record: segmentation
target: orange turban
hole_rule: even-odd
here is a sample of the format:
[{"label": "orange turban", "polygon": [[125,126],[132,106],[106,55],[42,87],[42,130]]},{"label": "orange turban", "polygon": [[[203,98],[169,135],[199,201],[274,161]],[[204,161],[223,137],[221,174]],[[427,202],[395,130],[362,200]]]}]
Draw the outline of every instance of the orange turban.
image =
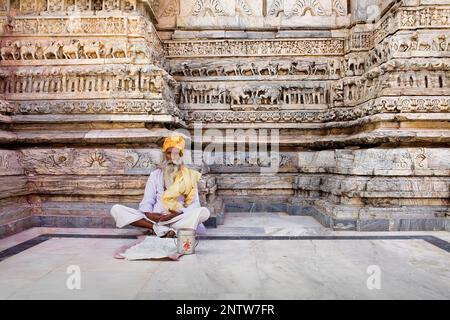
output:
[{"label": "orange turban", "polygon": [[173,147],[178,149],[182,152],[184,151],[185,145],[185,140],[180,136],[169,136],[171,137],[167,137],[164,141],[162,149],[165,154],[166,150]]}]

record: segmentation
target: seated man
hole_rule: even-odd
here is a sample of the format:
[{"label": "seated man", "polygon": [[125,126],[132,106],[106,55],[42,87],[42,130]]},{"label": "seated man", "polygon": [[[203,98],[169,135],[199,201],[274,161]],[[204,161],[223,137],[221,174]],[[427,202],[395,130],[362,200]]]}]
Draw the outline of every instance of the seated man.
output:
[{"label": "seated man", "polygon": [[159,237],[174,237],[176,229],[183,228],[187,228],[196,229],[200,232],[205,230],[202,222],[206,221],[210,215],[209,209],[200,206],[197,185],[197,183],[202,175],[198,172],[188,168],[182,163],[183,152],[185,144],[184,139],[180,136],[173,136],[165,139],[163,146],[163,151],[165,158],[160,167],[151,172],[145,188],[144,197],[139,206],[139,210],[116,204],[111,209],[111,214],[115,220],[117,227],[121,228],[128,225],[146,228]]}]

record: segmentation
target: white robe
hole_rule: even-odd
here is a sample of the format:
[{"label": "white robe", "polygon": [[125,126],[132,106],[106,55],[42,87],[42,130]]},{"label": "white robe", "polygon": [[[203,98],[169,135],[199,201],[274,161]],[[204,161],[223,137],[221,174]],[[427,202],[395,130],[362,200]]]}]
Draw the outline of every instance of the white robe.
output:
[{"label": "white robe", "polygon": [[158,213],[162,214],[166,213],[162,202],[161,197],[164,192],[164,183],[163,174],[161,169],[157,169],[152,171],[147,181],[143,199],[139,205],[139,209],[132,208],[117,204],[112,207],[110,212],[116,222],[117,227],[121,228],[139,220],[144,219],[151,221],[154,225],[153,229],[158,236],[163,236],[170,230],[176,230],[180,228],[188,228],[195,229],[200,233],[205,230],[202,223],[208,219],[210,215],[208,208],[200,206],[199,197],[197,192],[192,203],[188,207],[184,208],[184,197],[180,196],[178,200],[182,208],[182,213],[171,220],[157,223],[148,219],[144,212]]}]

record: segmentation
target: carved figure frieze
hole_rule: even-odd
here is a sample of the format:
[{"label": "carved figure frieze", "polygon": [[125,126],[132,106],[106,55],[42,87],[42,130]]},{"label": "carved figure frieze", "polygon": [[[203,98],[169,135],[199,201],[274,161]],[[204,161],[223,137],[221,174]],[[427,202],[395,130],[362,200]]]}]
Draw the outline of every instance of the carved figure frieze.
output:
[{"label": "carved figure frieze", "polygon": [[47,68],[43,67],[30,70],[24,68],[20,70],[14,69],[5,69],[0,72],[0,93],[5,95],[18,94],[35,94],[37,98],[41,94],[54,94],[54,95],[79,93],[83,92],[90,93],[140,93],[147,94],[148,99],[159,99],[170,96],[168,92],[173,85],[173,79],[164,71],[156,67],[138,67],[116,66],[104,67],[88,66],[90,67],[52,68]]},{"label": "carved figure frieze", "polygon": [[224,77],[235,76],[239,77],[258,76],[277,76],[277,75],[312,76],[337,77],[341,75],[341,61],[338,59],[324,60],[320,61],[316,60],[304,60],[298,59],[284,60],[276,60],[268,59],[267,61],[231,62],[210,63],[210,64],[191,62],[192,63],[184,62],[170,67],[170,73],[175,76],[188,77]]},{"label": "carved figure frieze", "polygon": [[50,35],[89,34],[124,36],[128,34],[135,34],[145,36],[149,27],[149,23],[144,17],[112,16],[97,16],[87,17],[83,15],[79,17],[75,16],[63,17],[49,17],[44,19],[40,18],[21,16],[13,18],[9,23],[6,19],[2,28],[0,28],[0,35],[5,29],[8,22],[14,35]]},{"label": "carved figure frieze", "polygon": [[10,114],[8,113],[12,112],[12,108],[10,104],[7,101],[0,99],[0,114]]},{"label": "carved figure frieze", "polygon": [[248,84],[241,86],[231,87],[220,84],[213,85],[205,83],[181,83],[180,103],[184,105],[209,104],[226,104],[231,106],[235,110],[244,108],[244,106],[252,106],[258,109],[262,108],[257,106],[267,106],[266,108],[278,109],[280,105],[288,104],[295,105],[323,105],[329,103],[329,91],[327,86],[319,83],[315,84]]},{"label": "carved figure frieze", "polygon": [[0,56],[2,60],[39,60],[64,59],[68,60],[73,59],[103,59],[126,58],[150,59],[154,54],[147,44],[143,43],[129,43],[117,40],[101,40],[91,39],[81,40],[77,39],[63,40],[52,40],[42,41],[25,39],[23,40],[5,40],[0,49]]},{"label": "carved figure frieze", "polygon": [[332,38],[328,39],[310,39],[266,40],[262,41],[258,40],[237,40],[183,41],[172,41],[163,43],[168,57],[188,57],[193,56],[198,57],[219,56],[258,56],[283,55],[287,56],[304,55],[338,55],[343,54],[344,44],[343,39],[337,39]]},{"label": "carved figure frieze", "polygon": [[2,0],[5,2],[11,1],[11,7],[17,7],[20,13],[25,14],[41,14],[69,12],[75,9],[85,12],[96,12],[96,13],[116,11],[131,12],[136,10],[136,0],[62,0]]},{"label": "carved figure frieze", "polygon": [[421,113],[425,112],[434,113],[446,113],[450,112],[450,97],[435,97],[408,98],[386,97],[371,100],[354,107],[334,108],[321,111],[290,111],[286,110],[278,111],[189,111],[186,113],[185,120],[190,121],[203,121],[207,123],[221,123],[262,122],[290,123],[305,122],[323,122],[346,121],[356,120],[368,116],[383,113],[399,113],[403,112],[410,113]]}]

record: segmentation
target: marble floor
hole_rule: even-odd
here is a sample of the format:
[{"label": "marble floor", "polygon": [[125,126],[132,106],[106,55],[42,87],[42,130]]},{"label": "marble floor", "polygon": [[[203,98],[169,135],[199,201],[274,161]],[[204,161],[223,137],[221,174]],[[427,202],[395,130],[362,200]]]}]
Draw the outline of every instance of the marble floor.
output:
[{"label": "marble floor", "polygon": [[[207,238],[201,240],[195,255],[184,256],[178,261],[161,260],[141,261],[118,260],[113,258],[114,251],[121,246],[132,243],[134,236],[141,234],[138,230],[94,229],[33,228],[0,241],[0,299],[251,299],[450,299],[450,232],[374,232],[366,233],[346,231],[336,232],[324,228],[311,217],[291,216],[281,213],[227,213],[224,224],[216,229],[209,229]],[[79,289],[74,288],[73,276],[74,269],[79,275]]]}]

